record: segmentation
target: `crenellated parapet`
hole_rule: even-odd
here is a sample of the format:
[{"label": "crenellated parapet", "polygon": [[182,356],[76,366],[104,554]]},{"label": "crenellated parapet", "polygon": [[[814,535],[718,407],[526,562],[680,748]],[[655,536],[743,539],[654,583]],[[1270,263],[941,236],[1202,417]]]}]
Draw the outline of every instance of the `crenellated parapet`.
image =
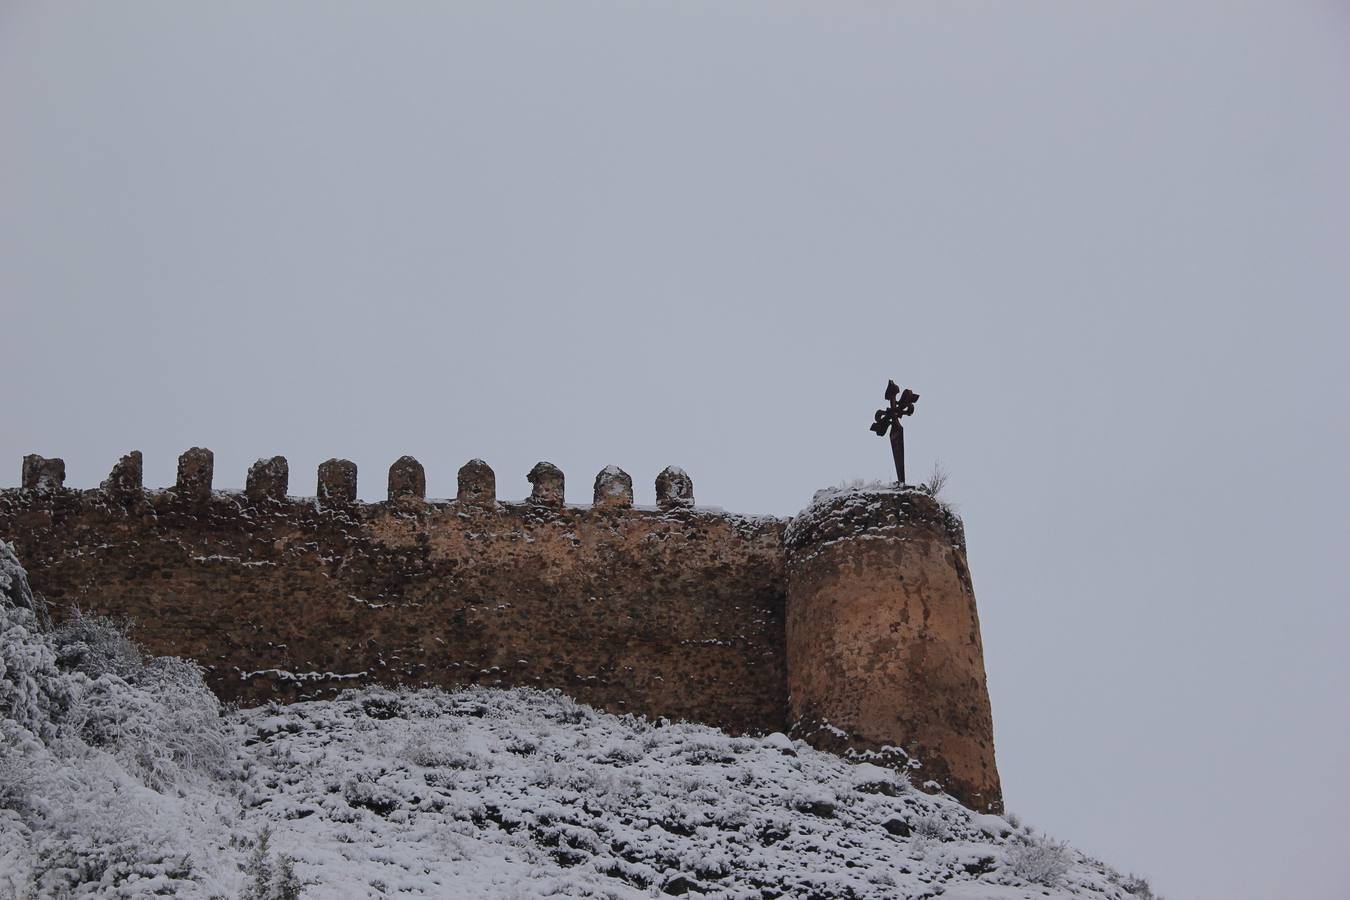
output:
[{"label": "crenellated parapet", "polygon": [[[546,462],[530,469],[528,498],[499,499],[496,472],[483,460],[470,460],[459,469],[454,499],[427,498],[425,467],[409,455],[396,460],[388,470],[388,500],[360,502],[356,464],[337,458],[319,464],[313,496],[290,496],[290,464],[281,456],[260,459],[249,468],[243,490],[215,489],[212,452],[196,447],[180,456],[177,483],[159,490],[140,484],[140,454],[127,454],[100,487],[81,490],[65,486],[63,463],[34,456],[25,461],[23,487],[0,491],[0,537],[15,541],[37,587],[57,610],[74,608],[135,619],[139,636],[153,651],[187,656],[202,662],[221,696],[242,701],[315,697],[362,682],[452,686],[471,684],[554,686],[605,709],[707,721],[737,730],[781,730],[786,714],[783,629],[782,520],[695,509],[688,485],[675,487],[675,506],[634,507],[632,478],[615,466],[596,475],[595,504],[565,504],[563,471]],[[668,469],[657,494],[671,497]]]},{"label": "crenellated parapet", "polygon": [[133,619],[150,650],[197,659],[222,697],[243,702],[321,697],[364,682],[451,687],[468,684],[557,688],[605,710],[701,721],[739,732],[787,731],[823,748],[898,766],[982,809],[1001,805],[977,613],[960,519],[927,492],[907,487],[824,491],[795,519],[738,515],[695,506],[692,478],[674,465],[654,476],[656,506],[635,507],[632,476],[612,464],[596,473],[591,504],[566,504],[564,472],[544,461],[528,471],[528,496],[503,499],[492,467],[477,458],[459,467],[454,499],[428,498],[423,463],[407,455],[389,465],[386,501],[359,501],[357,464],[337,457],[319,464],[313,496],[292,496],[289,463],[279,455],[252,464],[242,490],[216,490],[212,451],[195,447],[179,456],[176,484],[158,490],[143,485],[141,453],[124,455],[96,489],[68,488],[62,460],[25,456],[19,488],[0,490],[0,537],[15,542],[33,585],[58,616],[71,609]]},{"label": "crenellated parapet", "polygon": [[[179,455],[176,483],[164,489],[180,500],[203,502],[218,492],[214,485],[214,453],[206,448],[192,448]],[[242,499],[255,505],[283,503],[289,499],[290,472],[288,460],[282,456],[259,459],[248,468]],[[358,503],[358,469],[351,460],[332,458],[319,464],[314,498],[322,505],[339,506]],[[456,502],[468,507],[492,508],[497,501],[495,470],[482,459],[472,459],[458,470]],[[387,495],[388,501],[427,500],[425,467],[414,457],[405,455],[392,463],[388,471]],[[634,506],[633,479],[620,467],[609,465],[595,476],[593,506],[606,509],[629,509]],[[20,490],[47,492],[66,490],[64,460],[31,454],[24,457]],[[135,450],[120,458],[98,489],[111,496],[130,498],[144,494],[142,451]],[[561,508],[564,504],[564,473],[550,462],[539,462],[525,476],[533,489],[525,501],[543,507]],[[684,470],[670,465],[655,477],[657,505],[662,510],[694,508],[692,481]]]}]

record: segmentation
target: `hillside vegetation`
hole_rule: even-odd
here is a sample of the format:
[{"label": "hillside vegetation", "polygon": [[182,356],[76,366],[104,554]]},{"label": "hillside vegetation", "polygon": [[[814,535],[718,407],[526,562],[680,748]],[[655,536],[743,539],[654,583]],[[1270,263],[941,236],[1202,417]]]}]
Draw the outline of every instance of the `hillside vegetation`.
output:
[{"label": "hillside vegetation", "polygon": [[811,898],[1148,898],[1148,888],[1057,842],[912,788],[901,774],[817,752],[784,736],[734,737],[704,726],[602,714],[558,694],[528,690],[350,691],[335,700],[223,712],[193,664],[173,658],[146,658],[112,623],[75,617],[56,630],[40,628],[41,611],[10,548],[0,541],[0,898],[181,896],[280,900],[297,897],[643,897],[684,894],[734,898]]}]

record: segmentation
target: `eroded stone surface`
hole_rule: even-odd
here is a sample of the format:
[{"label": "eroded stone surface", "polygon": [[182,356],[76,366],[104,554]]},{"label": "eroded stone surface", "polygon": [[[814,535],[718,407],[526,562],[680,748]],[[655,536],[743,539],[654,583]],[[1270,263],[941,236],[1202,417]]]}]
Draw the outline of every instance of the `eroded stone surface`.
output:
[{"label": "eroded stone surface", "polygon": [[[993,810],[1001,805],[978,622],[960,521],[932,497],[917,489],[828,491],[791,523],[681,507],[681,513],[632,509],[631,478],[614,467],[597,476],[594,508],[563,507],[561,472],[543,463],[531,473],[536,495],[524,503],[427,503],[420,464],[395,463],[408,490],[391,503],[332,502],[355,493],[354,470],[333,459],[321,469],[320,488],[330,500],[287,499],[285,459],[263,460],[250,472],[248,493],[210,493],[210,451],[191,451],[181,459],[178,488],[146,492],[137,504],[115,502],[107,490],[0,490],[0,537],[15,541],[35,591],[47,596],[57,617],[72,610],[132,618],[150,651],[196,658],[223,699],[249,702],[318,697],[364,682],[452,687],[472,683],[558,688],[598,708],[707,722],[734,731],[788,731],[820,747],[909,768],[919,785],[931,778],[970,805]],[[685,498],[673,487],[657,494],[666,501]]]},{"label": "eroded stone surface", "polygon": [[166,492],[148,492],[148,515],[103,502],[101,491],[70,491],[48,495],[0,490],[0,536],[16,541],[34,589],[46,595],[57,615],[76,606],[88,613],[132,617],[138,637],[152,652],[187,656],[202,663],[215,690],[225,699],[251,702],[319,697],[361,683],[455,686],[473,684],[558,688],[601,709],[707,722],[739,732],[786,729],[782,520],[696,513],[678,519],[633,509],[621,516],[566,506],[541,517],[532,503],[500,503],[467,517],[457,504],[358,503],[332,507],[299,498],[253,507],[240,494],[217,493],[203,506]]},{"label": "eroded stone surface", "polygon": [[457,477],[458,492],[457,501],[462,505],[480,507],[490,507],[495,503],[496,495],[495,474],[491,467],[482,459],[473,459],[459,469]]},{"label": "eroded stone surface", "polygon": [[214,459],[213,451],[205,448],[195,447],[186,451],[179,456],[175,492],[185,499],[204,501],[210,497],[212,490]]},{"label": "eroded stone surface", "polygon": [[61,458],[46,458],[36,454],[31,454],[24,457],[22,467],[22,487],[28,490],[47,491],[63,489],[65,476],[65,464]]},{"label": "eroded stone surface", "polygon": [[388,499],[392,501],[403,498],[424,499],[426,495],[426,480],[424,468],[421,463],[411,456],[405,455],[396,460],[390,467],[388,477]]},{"label": "eroded stone surface", "polygon": [[131,451],[116,463],[107,479],[100,486],[112,496],[121,499],[136,498],[141,494],[143,485],[143,463],[141,451]]},{"label": "eroded stone surface", "polygon": [[631,477],[619,467],[611,465],[601,470],[595,478],[593,505],[598,509],[616,509],[631,508],[633,504],[633,487]]},{"label": "eroded stone surface", "polygon": [[278,502],[286,499],[288,487],[289,472],[287,460],[281,456],[275,456],[269,459],[259,459],[249,468],[244,495],[253,503]]},{"label": "eroded stone surface", "polygon": [[325,461],[318,467],[316,497],[320,503],[331,505],[353,503],[357,497],[357,465],[349,460],[333,458]]},{"label": "eroded stone surface", "polygon": [[692,480],[682,468],[670,466],[658,474],[655,482],[657,502],[658,506],[663,509],[689,508],[694,505],[693,485]]},{"label": "eroded stone surface", "polygon": [[565,489],[564,473],[557,467],[550,463],[540,461],[530,471],[527,477],[533,488],[528,502],[545,507],[560,508],[564,505]]},{"label": "eroded stone surface", "polygon": [[[917,784],[931,778],[972,807],[994,811],[1001,810],[1001,789],[995,762],[991,713],[986,684],[979,624],[959,520],[932,497],[917,489],[846,491],[821,499],[794,521],[787,532],[788,596],[786,626],[790,703],[793,733],[824,749],[878,752],[891,764],[903,763],[905,755],[919,764],[910,769]],[[884,747],[898,746],[904,754],[887,759]]]}]

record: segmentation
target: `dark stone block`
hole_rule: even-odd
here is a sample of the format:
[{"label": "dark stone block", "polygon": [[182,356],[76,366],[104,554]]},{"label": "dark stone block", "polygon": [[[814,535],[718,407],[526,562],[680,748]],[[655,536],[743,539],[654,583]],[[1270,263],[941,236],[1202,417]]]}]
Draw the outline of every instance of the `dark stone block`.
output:
[{"label": "dark stone block", "polygon": [[655,483],[658,506],[663,509],[691,508],[694,504],[693,485],[690,477],[683,469],[670,465],[658,475]]},{"label": "dark stone block", "polygon": [[357,465],[352,461],[334,458],[321,463],[318,469],[316,497],[320,503],[325,505],[348,504],[355,502],[357,497]]},{"label": "dark stone block", "polygon": [[287,460],[281,456],[275,456],[269,459],[259,459],[249,469],[245,492],[249,500],[255,504],[270,501],[276,502],[283,501],[287,496],[289,472]]},{"label": "dark stone block", "polygon": [[110,495],[119,498],[126,498],[138,496],[143,492],[143,466],[141,451],[132,451],[122,457],[113,468],[109,476],[101,485],[102,489]]},{"label": "dark stone block", "polygon": [[22,470],[22,485],[24,489],[41,491],[58,490],[64,488],[65,470],[64,460],[57,458],[47,458],[34,454],[24,456]]},{"label": "dark stone block", "polygon": [[564,474],[559,468],[548,462],[538,462],[526,476],[533,486],[528,502],[548,507],[561,508],[564,504]]},{"label": "dark stone block", "polygon": [[631,508],[633,504],[633,489],[631,477],[619,467],[610,465],[604,468],[597,474],[594,485],[594,507],[601,509],[610,509]]},{"label": "dark stone block", "polygon": [[481,459],[473,459],[464,465],[458,472],[458,487],[457,502],[467,505],[490,507],[494,505],[496,500],[495,481],[495,474],[489,465]]},{"label": "dark stone block", "polygon": [[175,493],[188,500],[201,501],[209,498],[212,490],[214,459],[213,451],[205,448],[195,447],[186,451],[179,456]]},{"label": "dark stone block", "polygon": [[392,501],[404,498],[425,499],[426,493],[425,471],[421,463],[411,456],[405,455],[396,460],[389,469],[388,482],[388,499]]}]

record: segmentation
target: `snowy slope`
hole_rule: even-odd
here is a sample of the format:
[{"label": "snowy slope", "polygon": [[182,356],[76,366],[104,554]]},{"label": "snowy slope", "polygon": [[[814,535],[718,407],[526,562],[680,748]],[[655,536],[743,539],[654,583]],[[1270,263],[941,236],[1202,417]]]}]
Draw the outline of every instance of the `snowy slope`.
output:
[{"label": "snowy slope", "polygon": [[1055,890],[1017,878],[1009,869],[1009,852],[1028,843],[1003,837],[1013,830],[1002,819],[972,813],[951,800],[915,792],[891,770],[851,764],[778,735],[739,739],[702,726],[661,724],[599,713],[557,694],[532,691],[471,690],[456,693],[364,691],[333,701],[242,713],[232,720],[250,770],[241,802],[248,823],[272,823],[275,846],[296,856],[298,875],[319,885],[323,896],[367,897],[375,880],[390,890],[442,896],[645,896],[681,889],[728,897],[1127,897],[1110,873],[1067,852],[1068,870]]},{"label": "snowy slope", "polygon": [[222,713],[193,667],[178,660],[146,659],[104,623],[80,622],[51,634],[38,628],[13,563],[0,546],[0,898],[81,896],[286,897],[646,897],[677,893],[722,897],[995,898],[1140,898],[1148,892],[1097,862],[994,817],[975,814],[950,799],[916,792],[895,772],[817,752],[782,735],[732,737],[707,727],[605,715],[555,693],[525,690],[353,691],[336,700]]}]

